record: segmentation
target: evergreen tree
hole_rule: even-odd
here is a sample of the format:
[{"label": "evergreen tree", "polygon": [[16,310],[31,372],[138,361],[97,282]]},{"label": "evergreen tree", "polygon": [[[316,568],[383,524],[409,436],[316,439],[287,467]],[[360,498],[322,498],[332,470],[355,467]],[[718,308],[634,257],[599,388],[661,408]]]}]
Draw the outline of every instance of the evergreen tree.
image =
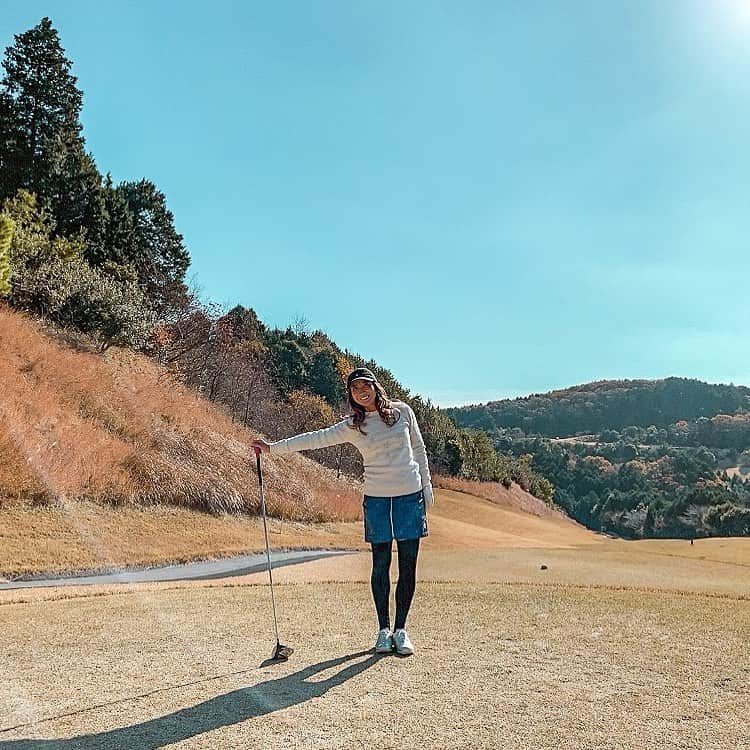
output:
[{"label": "evergreen tree", "polygon": [[123,191],[113,185],[111,175],[107,173],[103,187],[103,196],[105,212],[105,220],[102,245],[98,247],[92,247],[87,250],[86,258],[94,266],[109,266],[110,270],[115,266],[130,267],[135,275],[135,269],[130,261],[131,249],[135,242],[135,234],[134,219]]},{"label": "evergreen tree", "polygon": [[642,534],[644,538],[652,538],[654,534],[656,522],[656,512],[653,504],[649,504],[646,513],[643,525]]},{"label": "evergreen tree", "polygon": [[93,334],[103,349],[114,343],[139,348],[147,344],[153,328],[153,321],[141,288],[129,280],[117,280],[88,264],[83,258],[83,247],[80,237],[67,238],[54,235],[54,221],[45,209],[37,206],[34,196],[25,191],[19,191],[18,195],[4,203],[3,214],[11,220],[14,227],[9,253],[12,278],[10,301],[13,306],[39,313],[57,322]]},{"label": "evergreen tree", "polygon": [[133,218],[133,242],[128,247],[124,261],[135,268],[139,283],[152,301],[158,314],[162,315],[177,298],[181,298],[185,293],[184,277],[190,262],[188,253],[183,243],[182,235],[177,232],[174,226],[174,216],[167,206],[165,195],[151,182],[145,179],[137,182],[125,182],[118,187]]},{"label": "evergreen tree", "polygon": [[306,358],[304,352],[297,342],[282,336],[278,336],[270,342],[269,348],[272,354],[272,376],[276,385],[283,393],[287,394],[294,390],[298,390],[304,387],[306,371]]},{"label": "evergreen tree", "polygon": [[49,18],[44,18],[37,26],[15,37],[15,43],[6,49],[3,65],[5,74],[0,85],[0,199],[12,197],[20,188],[36,194],[41,203],[51,208],[59,234],[70,235],[85,229],[87,245],[94,247],[102,245],[105,210],[100,176],[92,157],[85,152],[80,116],[82,95],[71,72],[71,62],[66,58],[58,35]]},{"label": "evergreen tree", "polygon": [[324,398],[329,405],[334,406],[338,405],[345,397],[345,392],[340,379],[337,367],[337,359],[334,353],[329,349],[321,349],[314,354],[308,368],[307,374],[309,388],[315,393]]}]

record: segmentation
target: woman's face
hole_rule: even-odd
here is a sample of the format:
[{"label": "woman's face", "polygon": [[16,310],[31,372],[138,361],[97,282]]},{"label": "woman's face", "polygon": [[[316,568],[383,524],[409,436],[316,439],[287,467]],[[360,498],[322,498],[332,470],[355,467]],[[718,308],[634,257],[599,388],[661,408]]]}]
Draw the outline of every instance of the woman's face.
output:
[{"label": "woman's face", "polygon": [[376,409],[375,396],[375,388],[371,381],[363,379],[357,379],[352,382],[350,388],[352,397],[355,402],[364,408],[369,411]]}]

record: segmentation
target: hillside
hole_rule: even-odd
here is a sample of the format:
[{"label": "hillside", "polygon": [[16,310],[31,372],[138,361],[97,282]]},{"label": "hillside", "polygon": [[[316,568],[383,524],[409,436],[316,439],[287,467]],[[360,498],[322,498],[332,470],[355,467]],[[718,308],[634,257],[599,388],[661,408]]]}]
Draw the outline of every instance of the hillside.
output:
[{"label": "hillside", "polygon": [[[40,324],[26,316],[0,306],[0,460],[0,507],[46,507],[80,499],[111,505],[167,505],[214,513],[258,510],[258,490],[255,461],[249,444],[258,433],[234,424],[226,413],[174,379],[151,359],[114,346],[103,354],[72,347],[44,332]],[[356,485],[336,478],[335,473],[301,456],[290,456],[284,462],[266,461],[264,474],[271,514],[304,521],[357,518],[361,509]]]},{"label": "hillside", "polygon": [[601,381],[541,395],[446,410],[461,427],[483,431],[499,453],[527,461],[530,468],[554,486],[554,502],[572,517],[590,528],[630,538],[750,535],[750,487],[742,470],[750,466],[750,389],[743,386],[706,384],[696,380],[670,378],[656,381]]},{"label": "hillside", "polygon": [[750,410],[750,388],[743,386],[711,384],[692,379],[673,377],[661,380],[630,380],[600,381],[542,394],[446,409],[446,413],[454,419],[460,427],[490,430],[501,428],[518,428],[527,434],[537,434],[549,437],[599,432],[606,429],[618,430],[629,426],[664,427],[682,420],[689,421],[721,414],[730,415],[743,410]]},{"label": "hillside", "polygon": [[[262,525],[257,517],[259,496],[254,457],[248,446],[258,432],[234,424],[222,406],[210,403],[176,380],[151,359],[127,350],[88,351],[83,340],[4,307],[0,307],[0,474],[0,575],[11,576],[48,571],[100,570],[224,556],[263,549]],[[300,454],[264,458],[264,486],[269,512],[285,522],[271,521],[272,544],[278,548],[362,548],[361,486]],[[498,483],[471,482],[435,475],[444,505],[434,516],[432,544],[481,547],[547,545],[585,537],[588,532],[515,484],[507,488]],[[468,512],[473,523],[461,521]]]}]

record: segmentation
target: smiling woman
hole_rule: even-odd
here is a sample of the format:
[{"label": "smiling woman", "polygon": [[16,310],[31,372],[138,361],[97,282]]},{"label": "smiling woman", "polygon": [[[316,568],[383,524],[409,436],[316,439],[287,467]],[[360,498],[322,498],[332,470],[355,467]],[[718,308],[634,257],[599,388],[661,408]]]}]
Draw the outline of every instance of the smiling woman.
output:
[{"label": "smiling woman", "polygon": [[353,398],[357,403],[363,406],[366,410],[371,411],[375,410],[375,388],[373,383],[367,379],[361,378],[353,382],[350,390]]},{"label": "smiling woman", "polygon": [[[379,654],[394,650],[401,655],[413,654],[413,646],[404,627],[415,589],[417,559],[420,539],[428,534],[426,510],[434,501],[426,450],[414,412],[406,402],[391,401],[373,373],[368,368],[357,368],[347,378],[348,399],[353,412],[334,426],[270,443],[258,439],[252,445],[265,452],[282,453],[321,448],[347,442],[353,444],[363,456],[365,481],[363,498],[365,538],[371,545],[373,565],[371,583],[378,619],[379,631],[375,648]],[[396,593],[395,629],[391,632],[389,606],[391,553],[394,538],[398,546],[399,576]]]}]

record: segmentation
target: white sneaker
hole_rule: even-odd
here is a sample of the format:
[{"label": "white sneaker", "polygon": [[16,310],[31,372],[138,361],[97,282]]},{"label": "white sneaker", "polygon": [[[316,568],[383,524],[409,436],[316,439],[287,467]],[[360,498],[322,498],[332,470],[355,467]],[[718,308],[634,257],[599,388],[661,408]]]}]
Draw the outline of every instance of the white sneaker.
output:
[{"label": "white sneaker", "polygon": [[375,646],[375,653],[391,653],[393,649],[393,635],[389,628],[384,628],[379,631]]},{"label": "white sneaker", "polygon": [[396,651],[400,655],[412,655],[414,652],[414,647],[405,629],[396,629],[393,634],[393,641]]}]

